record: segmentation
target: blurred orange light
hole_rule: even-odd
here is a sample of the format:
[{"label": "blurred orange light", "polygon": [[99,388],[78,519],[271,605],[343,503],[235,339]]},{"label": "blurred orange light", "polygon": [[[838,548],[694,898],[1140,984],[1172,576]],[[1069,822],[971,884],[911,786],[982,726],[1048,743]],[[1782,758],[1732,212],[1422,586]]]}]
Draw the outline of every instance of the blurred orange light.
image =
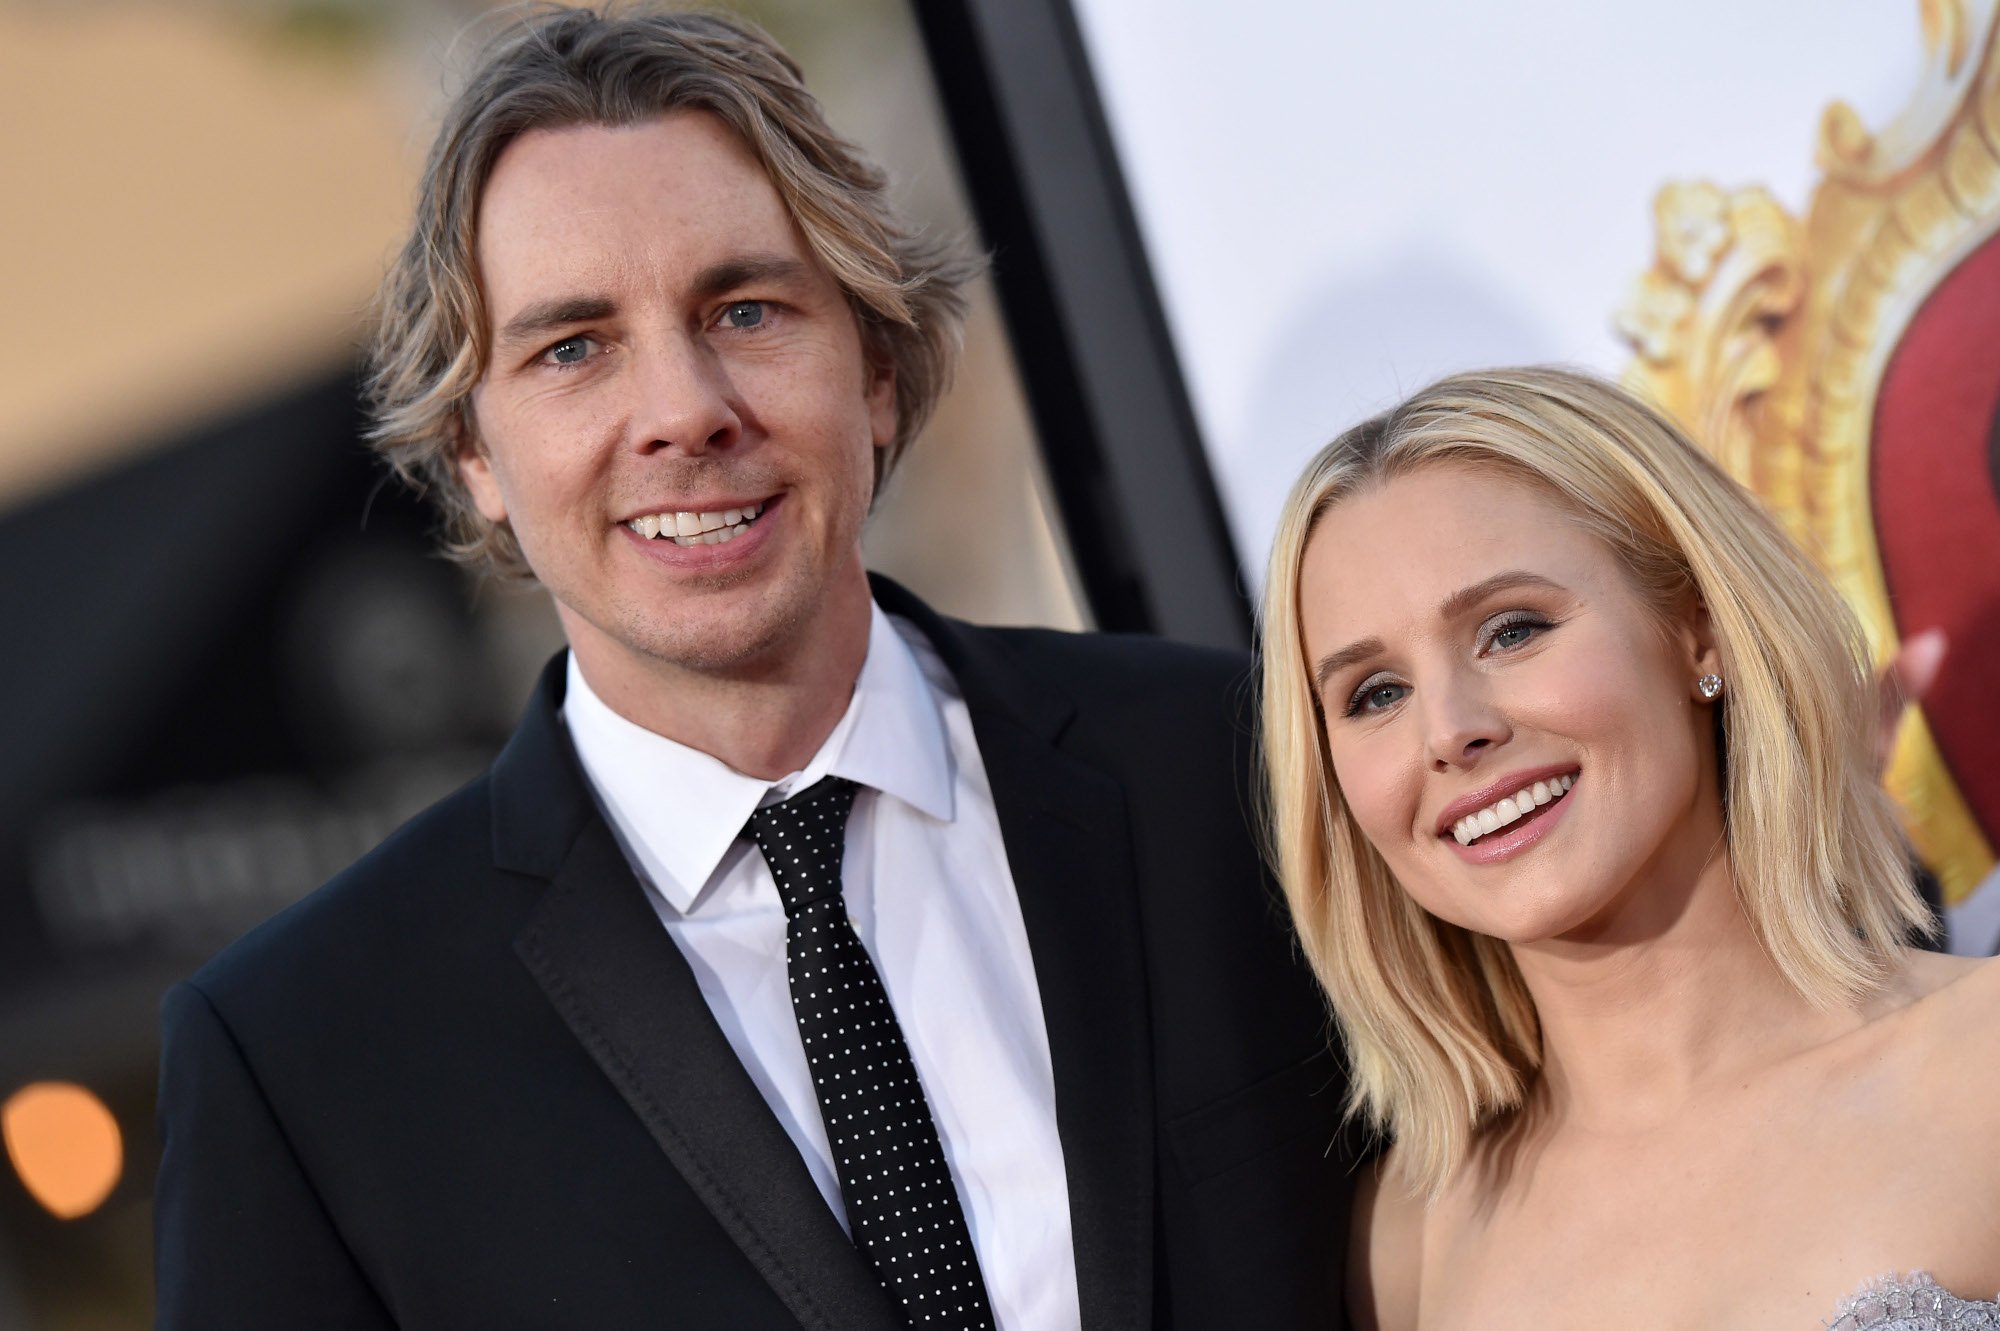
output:
[{"label": "blurred orange light", "polygon": [[7,1154],[30,1194],[49,1211],[61,1219],[75,1219],[93,1212],[107,1198],[122,1174],[122,1139],[115,1118],[101,1101],[86,1088],[68,1083],[45,1082],[28,1085],[15,1092],[0,1109],[0,1137],[4,1137]]}]

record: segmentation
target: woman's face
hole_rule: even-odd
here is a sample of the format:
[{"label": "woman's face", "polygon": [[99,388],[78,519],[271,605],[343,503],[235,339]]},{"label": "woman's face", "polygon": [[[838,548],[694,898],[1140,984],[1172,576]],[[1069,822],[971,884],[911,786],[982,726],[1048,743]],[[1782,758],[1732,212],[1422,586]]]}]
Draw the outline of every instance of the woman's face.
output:
[{"label": "woman's face", "polygon": [[1722,837],[1710,708],[1701,702],[1694,681],[1718,666],[1703,612],[1693,604],[1663,629],[1606,546],[1541,490],[1494,471],[1448,462],[1364,489],[1328,511],[1307,543],[1299,584],[1302,628],[1339,788],[1357,822],[1407,891],[1434,916],[1513,943],[1605,934],[1648,913],[1626,910],[1655,879],[1691,882]]}]

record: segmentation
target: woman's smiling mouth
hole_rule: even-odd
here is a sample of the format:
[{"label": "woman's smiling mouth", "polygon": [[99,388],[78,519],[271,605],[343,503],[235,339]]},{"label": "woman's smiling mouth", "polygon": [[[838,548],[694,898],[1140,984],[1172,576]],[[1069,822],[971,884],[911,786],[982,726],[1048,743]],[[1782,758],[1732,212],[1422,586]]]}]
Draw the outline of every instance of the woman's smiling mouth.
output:
[{"label": "woman's smiling mouth", "polygon": [[1575,774],[1571,773],[1525,785],[1513,795],[1504,797],[1454,822],[1449,831],[1461,846],[1467,846],[1484,836],[1536,815],[1545,807],[1563,798],[1574,784]]}]

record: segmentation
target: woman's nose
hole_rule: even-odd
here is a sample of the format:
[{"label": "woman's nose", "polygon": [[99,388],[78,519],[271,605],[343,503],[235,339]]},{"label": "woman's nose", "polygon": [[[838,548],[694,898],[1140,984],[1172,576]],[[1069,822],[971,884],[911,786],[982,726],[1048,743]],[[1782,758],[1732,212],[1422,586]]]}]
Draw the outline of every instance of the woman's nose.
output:
[{"label": "woman's nose", "polygon": [[1504,744],[1512,735],[1505,714],[1485,689],[1469,679],[1456,678],[1416,691],[1424,705],[1426,760],[1433,770],[1441,771],[1472,766],[1481,760],[1487,750]]}]

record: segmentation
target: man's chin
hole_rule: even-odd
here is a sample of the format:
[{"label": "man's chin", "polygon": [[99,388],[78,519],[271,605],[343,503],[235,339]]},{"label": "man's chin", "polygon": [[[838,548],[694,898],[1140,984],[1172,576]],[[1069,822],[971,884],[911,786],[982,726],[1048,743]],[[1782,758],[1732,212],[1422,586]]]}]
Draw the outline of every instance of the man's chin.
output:
[{"label": "man's chin", "polygon": [[767,596],[752,598],[728,598],[727,604],[689,606],[669,617],[647,617],[623,635],[627,647],[667,668],[721,678],[754,678],[783,672],[810,633],[813,601],[810,597]]}]

